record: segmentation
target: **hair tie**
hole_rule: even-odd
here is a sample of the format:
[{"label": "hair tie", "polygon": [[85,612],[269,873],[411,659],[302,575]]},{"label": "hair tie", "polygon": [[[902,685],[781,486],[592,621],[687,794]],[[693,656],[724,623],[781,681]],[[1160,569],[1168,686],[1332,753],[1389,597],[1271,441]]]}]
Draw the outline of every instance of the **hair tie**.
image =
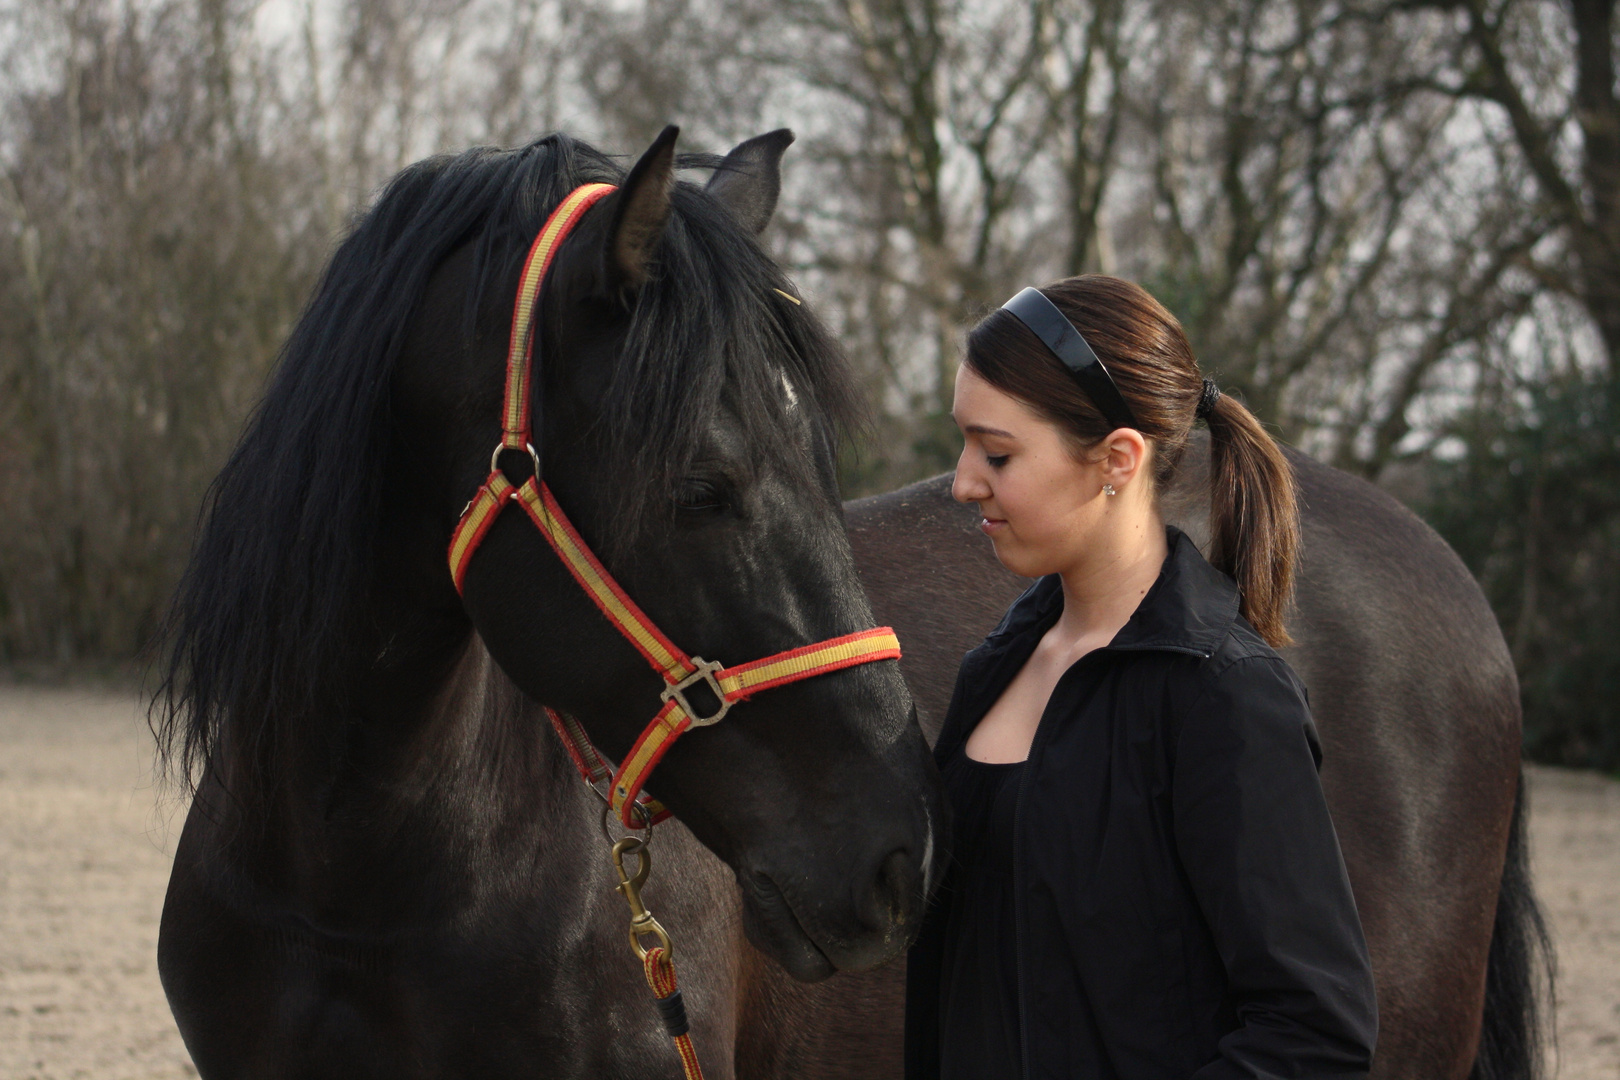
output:
[{"label": "hair tie", "polygon": [[1202,390],[1195,411],[1195,418],[1206,420],[1211,414],[1218,399],[1221,395],[1221,391],[1212,379],[1204,378],[1202,384]]}]

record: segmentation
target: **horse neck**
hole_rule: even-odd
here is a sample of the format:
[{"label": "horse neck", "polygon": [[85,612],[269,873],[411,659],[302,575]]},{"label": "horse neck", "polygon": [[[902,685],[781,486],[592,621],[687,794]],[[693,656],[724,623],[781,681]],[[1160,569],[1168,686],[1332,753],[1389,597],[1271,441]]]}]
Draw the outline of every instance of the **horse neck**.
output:
[{"label": "horse neck", "polygon": [[[579,972],[602,968],[585,977],[585,984],[616,987],[615,996],[634,1003],[646,990],[641,968],[625,940],[631,912],[612,888],[615,881],[599,800],[583,783],[540,706],[515,687],[474,633],[401,751],[395,785],[412,795],[407,812],[395,821],[393,834],[432,837],[413,858],[446,882],[463,911],[523,913],[524,921],[549,942],[544,949],[578,954],[536,992],[572,1002],[581,991]],[[655,869],[643,896],[678,943],[684,962],[679,976],[689,1000],[701,1001],[710,1053],[728,1054],[738,1018],[739,956],[742,944],[739,902],[731,870],[675,820],[659,825],[651,841]],[[367,881],[399,872],[390,866],[363,870]],[[416,871],[406,871],[411,891],[420,890]]]},{"label": "horse neck", "polygon": [[280,784],[270,804],[247,808],[228,794],[228,775],[198,793],[211,809],[218,854],[228,872],[245,877],[278,905],[379,931],[435,917],[427,913],[473,901],[488,890],[506,888],[501,868],[516,861],[544,879],[548,863],[565,861],[551,837],[589,836],[589,797],[548,727],[542,710],[522,694],[491,659],[477,635],[468,631],[445,657],[442,643],[424,647],[433,634],[411,634],[419,643],[405,654],[377,655],[351,678],[352,693],[345,714],[311,718],[335,735]]}]

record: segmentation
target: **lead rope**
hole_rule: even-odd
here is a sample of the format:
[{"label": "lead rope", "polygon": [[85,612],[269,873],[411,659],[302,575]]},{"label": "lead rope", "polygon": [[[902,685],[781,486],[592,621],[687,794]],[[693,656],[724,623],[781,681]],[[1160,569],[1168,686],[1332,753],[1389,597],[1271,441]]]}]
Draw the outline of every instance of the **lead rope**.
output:
[{"label": "lead rope", "polygon": [[[648,821],[646,838],[632,836],[624,837],[613,844],[611,855],[620,883],[616,888],[625,898],[631,912],[629,935],[631,946],[643,963],[645,975],[653,994],[666,1031],[671,1038],[681,1059],[686,1080],[703,1080],[703,1074],[689,1033],[690,1027],[673,962],[673,944],[668,934],[645,906],[641,898],[641,889],[649,877],[651,869],[650,839],[652,825]],[[634,875],[625,871],[624,858],[629,854],[637,855],[638,864]],[[643,937],[655,937],[659,943],[649,948],[642,944]],[[604,829],[608,812],[604,809]]]},{"label": "lead rope", "polygon": [[689,1028],[681,992],[678,988],[672,959],[660,946],[649,950],[643,959],[647,980],[652,989],[666,1028],[682,1060],[686,1080],[703,1080],[703,1075],[689,1033]]}]

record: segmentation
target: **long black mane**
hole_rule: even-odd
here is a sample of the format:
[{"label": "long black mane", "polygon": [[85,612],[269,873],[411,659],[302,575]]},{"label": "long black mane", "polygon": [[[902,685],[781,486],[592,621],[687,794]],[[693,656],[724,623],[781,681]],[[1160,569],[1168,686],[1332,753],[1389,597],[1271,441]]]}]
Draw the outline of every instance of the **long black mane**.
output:
[{"label": "long black mane", "polygon": [[[409,324],[433,273],[452,251],[473,242],[475,255],[462,309],[469,336],[486,298],[509,289],[528,246],[550,211],[580,183],[622,181],[624,171],[613,159],[560,133],[515,150],[482,148],[420,162],[399,173],[341,243],[284,349],[266,393],[204,502],[198,541],[165,625],[168,653],[150,717],[170,774],[189,787],[206,768],[220,769],[236,799],[259,799],[332,745],[317,729],[346,714],[346,679],[356,670],[355,642],[363,641],[385,470],[389,468],[391,378]],[[841,353],[812,317],[773,291],[792,287],[726,210],[695,187],[678,185],[651,279],[639,294],[628,337],[601,413],[608,472],[622,481],[618,530],[624,536],[659,518],[673,474],[686,464],[725,392],[737,404],[752,442],[768,450],[785,374],[831,435],[855,415],[856,395]],[[682,166],[714,167],[714,158],[687,158]],[[759,362],[765,356],[782,358],[789,370]]]}]

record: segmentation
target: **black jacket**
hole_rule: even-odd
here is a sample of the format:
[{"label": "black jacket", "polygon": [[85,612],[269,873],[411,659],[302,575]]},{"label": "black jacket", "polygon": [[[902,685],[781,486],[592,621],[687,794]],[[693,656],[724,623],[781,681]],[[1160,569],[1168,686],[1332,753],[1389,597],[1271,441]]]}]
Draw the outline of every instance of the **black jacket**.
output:
[{"label": "black jacket", "polygon": [[[1185,534],[1170,529],[1170,553],[1153,588],[1110,644],[1081,658],[1058,681],[1037,728],[1020,781],[1014,838],[1017,960],[1024,1075],[1029,1080],[1201,1080],[1362,1077],[1368,1073],[1376,1034],[1374,987],[1364,937],[1318,777],[1320,749],[1299,678],[1239,614],[1235,583],[1208,564]],[[1061,581],[1043,578],[1019,598],[984,643],[966,655],[934,755],[945,763],[994,703],[1062,611]],[[947,873],[908,961],[906,1076],[920,1080],[938,1075],[938,1002]]]}]

